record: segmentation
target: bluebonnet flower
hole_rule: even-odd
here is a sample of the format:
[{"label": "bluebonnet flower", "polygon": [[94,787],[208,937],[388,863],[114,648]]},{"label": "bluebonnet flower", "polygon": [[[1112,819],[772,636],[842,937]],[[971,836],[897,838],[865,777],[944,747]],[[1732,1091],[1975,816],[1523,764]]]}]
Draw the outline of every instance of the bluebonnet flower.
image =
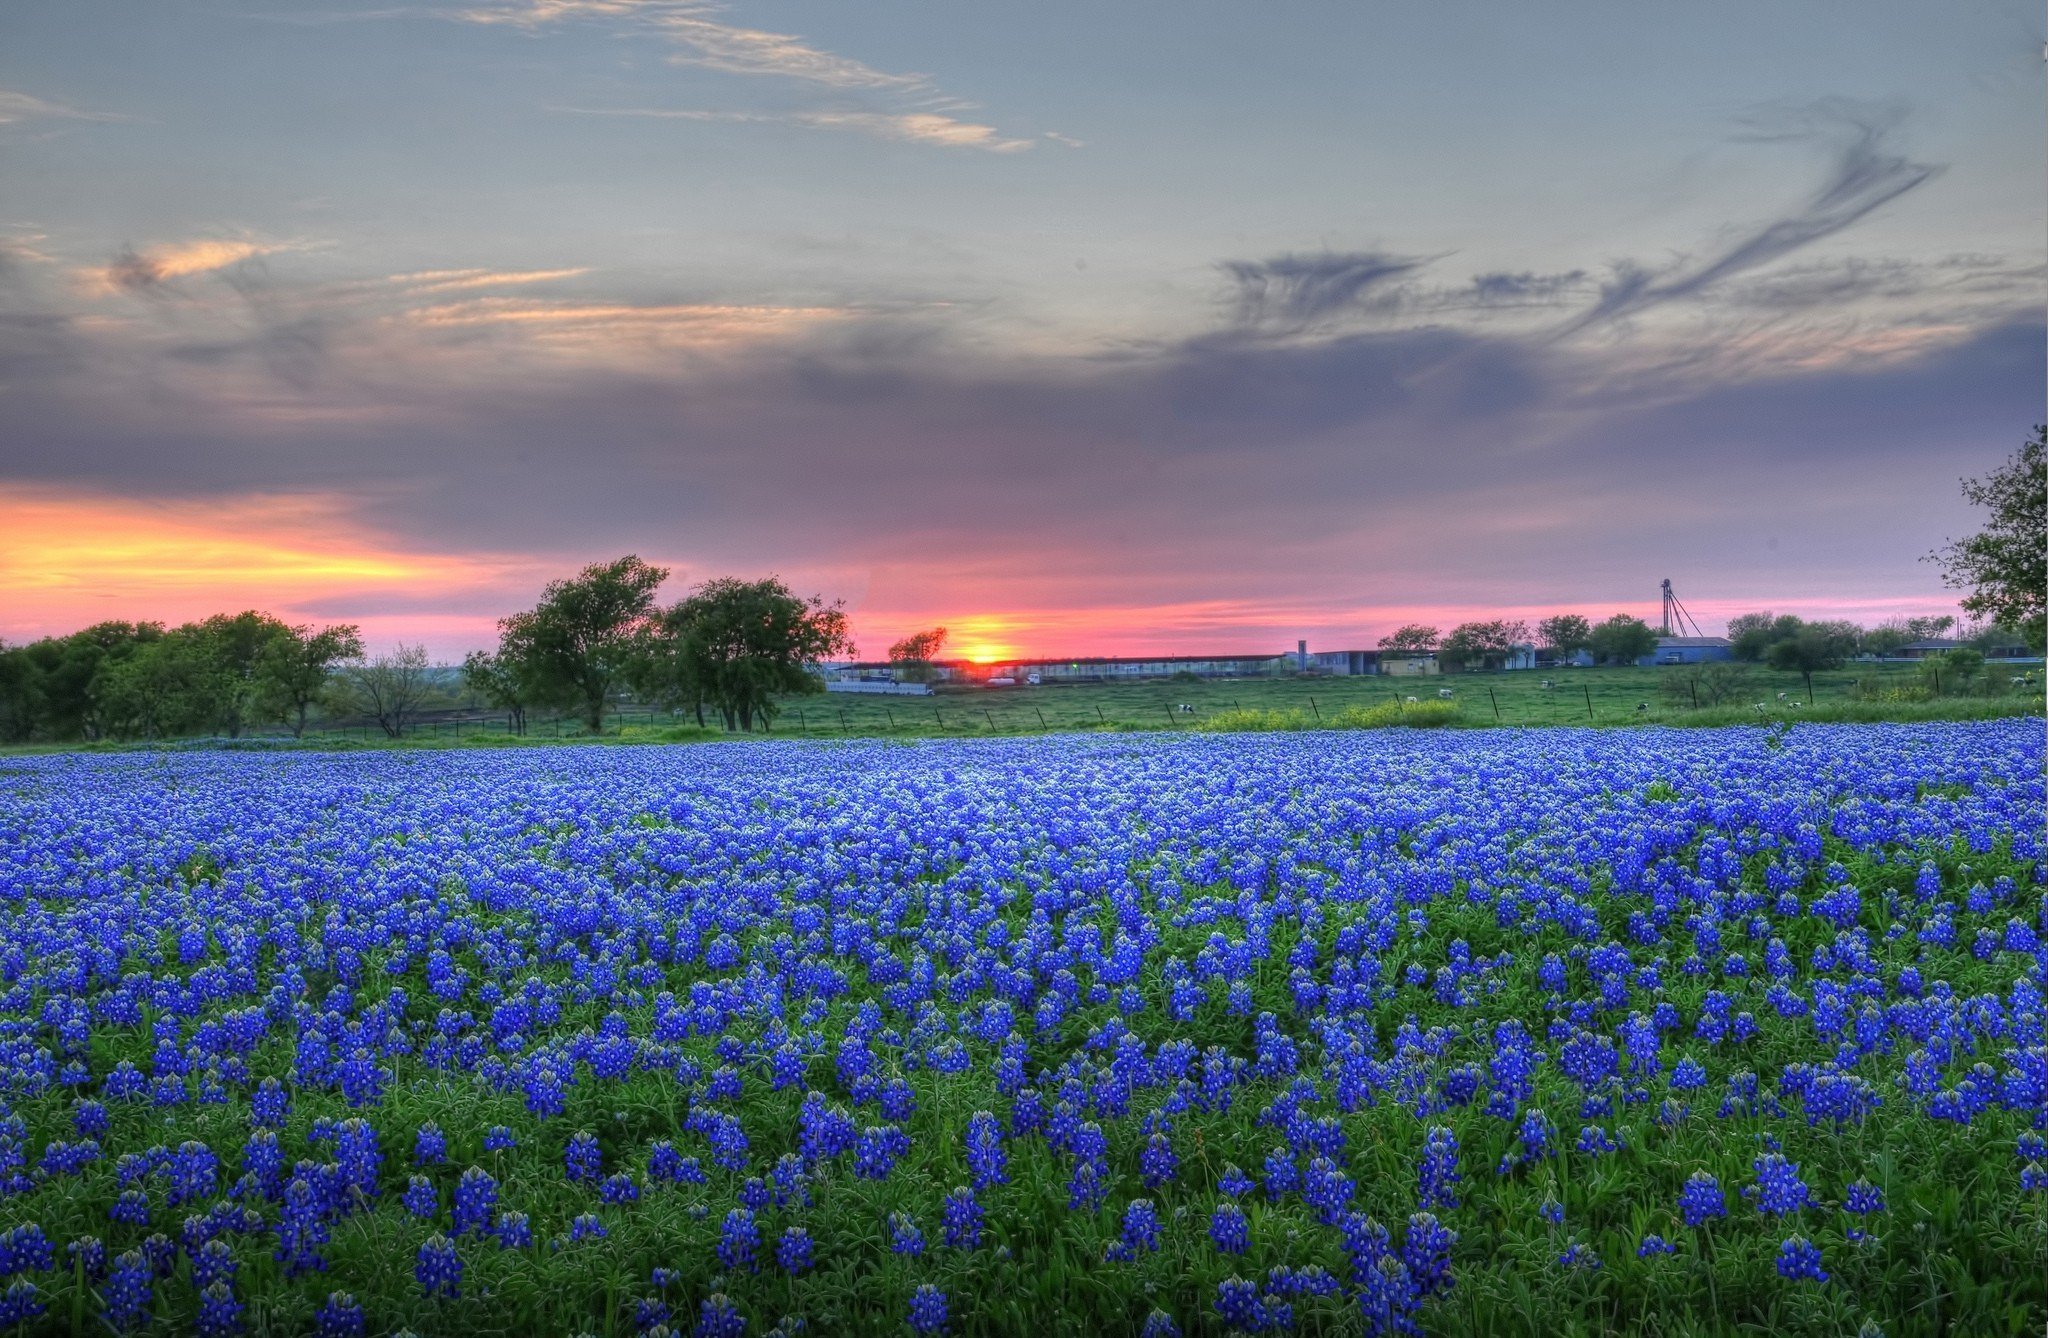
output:
[{"label": "bluebonnet flower", "polygon": [[694,1338],[741,1338],[745,1330],[745,1322],[735,1304],[723,1293],[714,1292],[700,1303],[698,1320],[693,1330]]},{"label": "bluebonnet flower", "polygon": [[1675,1254],[1678,1248],[1658,1234],[1648,1234],[1643,1237],[1637,1252],[1640,1258],[1649,1258],[1659,1254]]},{"label": "bluebonnet flower", "polygon": [[1169,1313],[1162,1310],[1155,1309],[1150,1311],[1140,1331],[1139,1338],[1182,1338],[1182,1331]]},{"label": "bluebonnet flower", "polygon": [[1759,1211],[1770,1215],[1783,1215],[1796,1212],[1809,1205],[1811,1200],[1807,1185],[1799,1178],[1797,1164],[1789,1162],[1781,1154],[1773,1152],[1757,1159],[1753,1163],[1758,1179],[1757,1185],[1745,1195],[1755,1197]]},{"label": "bluebonnet flower", "polygon": [[36,1285],[25,1279],[16,1279],[9,1284],[0,1296],[0,1328],[23,1326],[43,1315],[47,1308]]},{"label": "bluebonnet flower", "polygon": [[126,1332],[139,1327],[147,1320],[153,1297],[154,1270],[139,1250],[129,1250],[116,1260],[100,1290],[103,1301],[101,1317],[116,1332]]},{"label": "bluebonnet flower", "polygon": [[609,1232],[601,1220],[592,1213],[583,1213],[571,1220],[569,1237],[570,1243],[608,1238]]},{"label": "bluebonnet flower", "polygon": [[1412,1215],[1409,1219],[1400,1257],[1407,1268],[1417,1296],[1426,1297],[1450,1286],[1450,1254],[1458,1238],[1457,1233],[1447,1228],[1431,1213],[1425,1211]]},{"label": "bluebonnet flower", "polygon": [[1121,1243],[1129,1254],[1135,1255],[1157,1249],[1160,1235],[1160,1224],[1156,1209],[1150,1199],[1136,1199],[1127,1204],[1122,1218]]},{"label": "bluebonnet flower", "polygon": [[444,1236],[436,1234],[421,1245],[417,1253],[414,1275],[423,1293],[429,1297],[455,1298],[459,1294],[463,1265],[452,1243]]},{"label": "bluebonnet flower", "polygon": [[1559,1261],[1562,1266],[1575,1269],[1596,1270],[1602,1267],[1602,1262],[1594,1251],[1583,1243],[1573,1240],[1560,1256]]},{"label": "bluebonnet flower", "polygon": [[892,1253],[915,1256],[924,1253],[925,1240],[921,1229],[912,1216],[899,1211],[890,1213],[889,1221]]},{"label": "bluebonnet flower", "polygon": [[413,1159],[415,1166],[445,1164],[447,1160],[447,1141],[445,1135],[436,1123],[429,1121],[416,1131]]},{"label": "bluebonnet flower", "polygon": [[472,1166],[463,1173],[454,1192],[452,1227],[455,1237],[487,1230],[497,1206],[498,1187],[495,1178],[480,1168]]},{"label": "bluebonnet flower", "polygon": [[813,1259],[813,1241],[808,1232],[800,1226],[790,1226],[784,1230],[777,1243],[776,1255],[778,1266],[791,1275],[799,1275],[811,1269]]},{"label": "bluebonnet flower", "polygon": [[506,1151],[516,1147],[516,1140],[511,1130],[503,1125],[492,1125],[485,1135],[483,1143],[485,1151]]},{"label": "bluebonnet flower", "polygon": [[367,1329],[367,1318],[363,1308],[349,1292],[331,1292],[315,1315],[315,1338],[362,1338]]},{"label": "bluebonnet flower", "polygon": [[494,1228],[494,1233],[501,1249],[524,1249],[532,1247],[533,1240],[530,1223],[526,1213],[515,1211],[500,1212]]},{"label": "bluebonnet flower", "polygon": [[1445,1210],[1456,1208],[1459,1203],[1457,1187],[1462,1178],[1459,1169],[1459,1145],[1452,1130],[1444,1126],[1434,1126],[1427,1133],[1419,1175],[1419,1193],[1424,1209]]},{"label": "bluebonnet flower", "polygon": [[1706,1171],[1694,1171],[1688,1179],[1680,1194],[1679,1205],[1684,1222],[1689,1227],[1697,1228],[1712,1218],[1726,1217],[1727,1213],[1725,1196],[1716,1178]]},{"label": "bluebonnet flower", "polygon": [[402,1204],[410,1214],[417,1218],[427,1219],[436,1216],[439,1210],[438,1193],[429,1179],[421,1175],[412,1175],[402,1199]]},{"label": "bluebonnet flower", "polygon": [[932,1284],[919,1284],[910,1301],[908,1319],[911,1328],[918,1333],[929,1334],[942,1333],[946,1328],[948,1317],[948,1299],[945,1293]]},{"label": "bluebonnet flower", "polygon": [[1227,1165],[1219,1181],[1219,1188],[1221,1192],[1233,1198],[1241,1198],[1255,1189],[1255,1182],[1235,1165]]},{"label": "bluebonnet flower", "polygon": [[942,1212],[943,1235],[946,1246],[971,1251],[979,1246],[982,1234],[983,1211],[972,1189],[961,1185],[950,1192],[945,1201]]},{"label": "bluebonnet flower", "polygon": [[727,1269],[756,1270],[755,1253],[759,1243],[759,1230],[753,1214],[744,1208],[734,1208],[725,1216],[717,1252],[720,1263]]},{"label": "bluebonnet flower", "polygon": [[1777,1269],[1781,1276],[1793,1280],[1827,1281],[1830,1275],[1822,1268],[1820,1251],[1812,1242],[1800,1235],[1785,1240],[1781,1245],[1776,1261]]},{"label": "bluebonnet flower", "polygon": [[602,1179],[602,1151],[595,1137],[587,1131],[580,1131],[571,1138],[564,1151],[565,1174],[570,1181],[593,1182]]},{"label": "bluebonnet flower", "polygon": [[1249,1222],[1244,1212],[1234,1203],[1227,1202],[1218,1205],[1212,1215],[1209,1232],[1216,1249],[1227,1254],[1239,1254],[1250,1248]]},{"label": "bluebonnet flower", "polygon": [[232,1283],[239,1266],[226,1241],[214,1239],[208,1241],[192,1254],[191,1267],[193,1284],[202,1290],[216,1282]]},{"label": "bluebonnet flower", "polygon": [[202,1289],[199,1309],[196,1319],[196,1330],[201,1338],[228,1338],[243,1331],[242,1315],[243,1307],[226,1282],[215,1282]]}]

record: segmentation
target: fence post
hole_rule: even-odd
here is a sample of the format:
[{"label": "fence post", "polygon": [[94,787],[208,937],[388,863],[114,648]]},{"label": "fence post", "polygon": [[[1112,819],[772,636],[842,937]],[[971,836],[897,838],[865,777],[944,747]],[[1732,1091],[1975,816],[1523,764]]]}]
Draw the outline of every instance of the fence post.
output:
[{"label": "fence post", "polygon": [[1582,691],[1584,692],[1589,721],[1595,720],[1593,708],[1590,698],[1590,689],[1588,685],[1582,683]]},{"label": "fence post", "polygon": [[1034,705],[1033,709],[1038,718],[1042,730],[1048,729],[1041,710]]},{"label": "fence post", "polygon": [[943,732],[946,727],[944,726],[942,713],[938,707],[934,706],[934,713],[939,729]]},{"label": "fence post", "polygon": [[843,734],[850,734],[850,730],[844,708],[839,708],[839,714],[841,721]]},{"label": "fence post", "polygon": [[1316,720],[1320,723],[1320,716],[1319,709],[1312,694],[1309,699],[1313,714]]},{"label": "fence post", "polygon": [[1497,723],[1501,723],[1501,714],[1496,695],[1493,689],[1489,686],[1488,691]]},{"label": "fence post", "polygon": [[894,722],[892,709],[885,703],[885,715],[888,717],[891,730],[896,727],[896,723]]},{"label": "fence post", "polygon": [[984,708],[984,715],[988,718],[990,727],[992,734],[997,729],[991,712],[988,708]]},{"label": "fence post", "polygon": [[800,731],[806,734],[808,733],[807,723],[802,707],[797,707],[800,724]]}]

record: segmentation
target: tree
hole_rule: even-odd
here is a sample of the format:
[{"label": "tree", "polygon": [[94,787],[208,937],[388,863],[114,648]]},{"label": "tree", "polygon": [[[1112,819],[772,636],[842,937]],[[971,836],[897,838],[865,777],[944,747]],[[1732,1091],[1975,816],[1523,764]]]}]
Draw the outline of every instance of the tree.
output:
[{"label": "tree", "polygon": [[888,659],[896,667],[893,672],[898,681],[917,683],[929,681],[932,676],[932,663],[937,657],[948,635],[946,627],[939,626],[906,637],[891,645],[888,652]]},{"label": "tree", "polygon": [[526,710],[534,692],[525,677],[525,661],[515,655],[495,654],[477,651],[467,655],[461,667],[464,685],[494,707],[506,711],[511,732],[522,735],[526,733]]},{"label": "tree", "polygon": [[310,624],[283,628],[263,646],[256,664],[257,708],[273,719],[282,719],[291,727],[294,737],[303,737],[309,709],[325,695],[335,666],[364,656],[359,630],[355,625],[333,625],[316,630]]},{"label": "tree", "polygon": [[239,737],[246,724],[262,711],[261,699],[266,689],[260,668],[272,642],[292,637],[294,631],[277,618],[252,609],[236,614],[220,614],[178,629],[194,638],[206,671],[216,680],[209,694],[215,715],[206,724],[215,724],[230,738]]},{"label": "tree", "polygon": [[630,674],[644,650],[642,635],[655,609],[654,593],[669,572],[629,555],[612,562],[587,566],[576,578],[549,583],[537,607],[502,620],[500,658],[516,664],[535,701],[564,705],[576,710],[592,733],[601,733],[603,714],[614,688]]},{"label": "tree", "polygon": [[21,743],[32,738],[43,713],[41,668],[26,646],[7,647],[0,642],[0,742]]},{"label": "tree", "polygon": [[704,583],[662,619],[666,634],[677,639],[681,678],[721,713],[728,729],[751,730],[755,718],[768,725],[778,713],[775,696],[823,691],[823,681],[810,667],[837,654],[853,653],[842,605],[794,596],[780,580],[772,576],[753,582],[724,577]]},{"label": "tree", "polygon": [[422,705],[429,691],[427,652],[423,645],[407,646],[401,643],[392,653],[369,659],[358,659],[342,668],[337,680],[341,703],[345,708],[374,719],[390,739],[400,739]]},{"label": "tree", "polygon": [[1514,645],[1525,642],[1529,634],[1526,622],[1497,620],[1461,624],[1445,637],[1439,649],[1439,659],[1449,667],[1462,668],[1475,663],[1484,668],[1496,668],[1505,663]]},{"label": "tree", "polygon": [[1770,645],[1795,636],[1804,623],[1795,616],[1762,612],[1741,615],[1729,621],[1727,631],[1734,655],[1739,660],[1758,662],[1763,660]]},{"label": "tree", "polygon": [[1657,634],[1643,621],[1627,614],[1617,614],[1596,626],[1589,632],[1588,647],[1598,661],[1609,663],[1629,664],[1654,653],[1657,647]]},{"label": "tree", "polygon": [[94,696],[100,728],[110,735],[150,739],[208,729],[223,721],[230,713],[229,699],[236,687],[220,664],[217,645],[202,624],[189,624],[138,646],[131,654],[106,661],[94,681]]},{"label": "tree", "polygon": [[1913,617],[1905,620],[1905,626],[1912,635],[1912,640],[1927,640],[1945,637],[1955,628],[1956,620],[1953,615]]},{"label": "tree", "polygon": [[1393,633],[1380,639],[1378,645],[1380,651],[1398,654],[1419,654],[1433,651],[1439,643],[1439,633],[1437,628],[1418,624],[1411,624],[1400,628]]},{"label": "tree", "polygon": [[1900,620],[1891,620],[1870,629],[1864,633],[1859,646],[1860,652],[1881,658],[1890,658],[1906,645],[1921,638],[1916,635],[1907,622]]},{"label": "tree", "polygon": [[1814,673],[1841,667],[1854,643],[1822,624],[1804,626],[1793,636],[1776,642],[1768,647],[1764,658],[1769,667],[1784,672],[1796,672],[1802,674],[1810,704],[1813,700],[1812,677]]},{"label": "tree", "polygon": [[1969,592],[1960,603],[1967,613],[2020,630],[2030,648],[2040,651],[2048,641],[2048,462],[2048,427],[2040,426],[2005,465],[1981,479],[1961,481],[1967,501],[1990,512],[1988,522],[1979,533],[1926,556],[1942,566],[1944,583]]},{"label": "tree", "polygon": [[1558,614],[1541,620],[1538,626],[1539,637],[1562,657],[1567,659],[1590,644],[1591,624],[1586,617],[1576,614]]}]

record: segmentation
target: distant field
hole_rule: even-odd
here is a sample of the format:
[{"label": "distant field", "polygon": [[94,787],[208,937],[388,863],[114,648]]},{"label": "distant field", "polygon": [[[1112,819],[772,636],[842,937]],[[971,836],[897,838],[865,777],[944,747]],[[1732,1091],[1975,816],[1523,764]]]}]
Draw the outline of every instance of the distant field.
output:
[{"label": "distant field", "polygon": [[[790,700],[776,731],[902,736],[1015,734],[1113,725],[1148,729],[1189,728],[1218,713],[1235,709],[1297,711],[1330,716],[1348,707],[1406,699],[1435,700],[1440,689],[1451,690],[1465,724],[1510,726],[1612,724],[1682,715],[1659,691],[1666,669],[1633,667],[1396,678],[1379,677],[1205,681],[942,690],[927,698],[893,698],[832,694]],[[1767,702],[1771,714],[1795,718],[1805,709],[1805,688],[1799,676],[1751,667],[1745,711],[1757,700]],[[1859,667],[1814,677],[1813,695],[1816,706],[1847,702],[1856,679],[1905,685],[1919,680],[1911,666]],[[2010,693],[2040,702],[2039,687]],[[1777,694],[1799,699],[1799,707],[1785,707]],[[2008,675],[1993,675],[1994,684],[2003,684]]]}]

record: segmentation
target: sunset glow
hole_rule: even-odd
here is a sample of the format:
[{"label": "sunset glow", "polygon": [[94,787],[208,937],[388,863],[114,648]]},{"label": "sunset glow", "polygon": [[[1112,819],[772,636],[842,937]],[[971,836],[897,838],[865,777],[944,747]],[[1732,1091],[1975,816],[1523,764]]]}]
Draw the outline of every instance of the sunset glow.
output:
[{"label": "sunset glow", "polygon": [[1979,523],[1956,481],[1995,469],[2044,413],[2040,77],[2038,16],[2010,0],[1958,7],[1881,1],[1881,22],[1755,0],[1612,15],[1484,0],[1469,32],[1429,6],[1074,6],[766,6],[762,0],[472,0],[438,8],[327,0],[317,6],[14,6],[0,48],[0,141],[13,185],[0,226],[0,638],[11,643],[115,618],[174,622],[250,606],[460,658],[555,579],[630,552],[672,569],[664,601],[711,577],[775,575],[845,606],[862,657],[938,624],[964,660],[1370,648],[1402,623],[1656,613],[1667,576],[1708,633],[1749,610],[1859,620],[1956,611],[1929,553]]}]

